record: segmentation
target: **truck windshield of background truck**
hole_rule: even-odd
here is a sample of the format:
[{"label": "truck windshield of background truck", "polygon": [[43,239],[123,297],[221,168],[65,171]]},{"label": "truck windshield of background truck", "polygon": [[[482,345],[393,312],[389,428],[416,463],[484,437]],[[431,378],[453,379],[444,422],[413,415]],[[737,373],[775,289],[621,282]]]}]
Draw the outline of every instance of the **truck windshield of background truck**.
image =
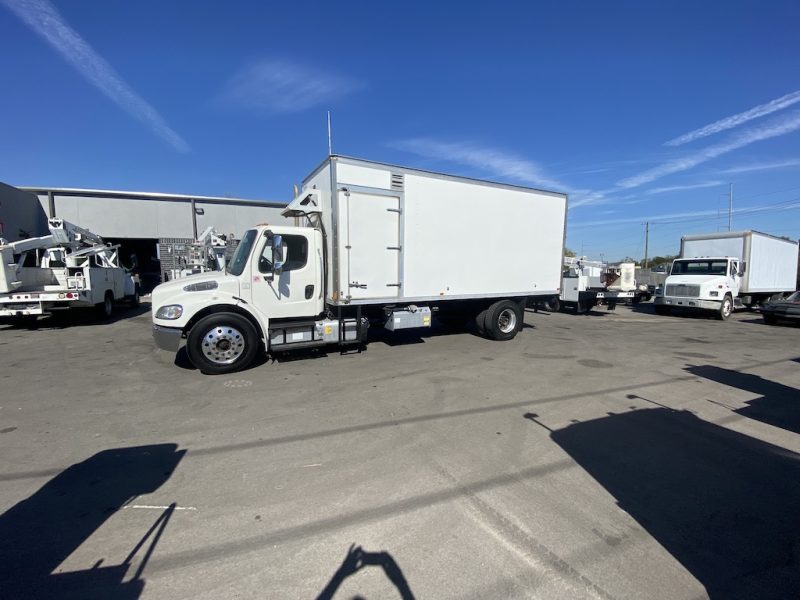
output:
[{"label": "truck windshield of background truck", "polygon": [[237,247],[228,269],[228,273],[238,276],[242,274],[256,239],[257,235],[257,230],[247,230],[244,234],[240,242]]},{"label": "truck windshield of background truck", "polygon": [[674,262],[671,275],[726,275],[727,271],[727,261],[723,260],[700,260],[694,259],[692,260],[678,260]]}]

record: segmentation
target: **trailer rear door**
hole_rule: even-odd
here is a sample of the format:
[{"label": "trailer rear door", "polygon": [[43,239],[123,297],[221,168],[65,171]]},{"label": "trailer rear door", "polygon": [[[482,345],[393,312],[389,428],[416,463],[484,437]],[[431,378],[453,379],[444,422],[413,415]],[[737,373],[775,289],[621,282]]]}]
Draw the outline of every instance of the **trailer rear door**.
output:
[{"label": "trailer rear door", "polygon": [[400,240],[400,196],[386,195],[386,192],[371,193],[367,191],[342,190],[339,197],[341,232],[344,245],[342,254],[347,261],[342,270],[347,279],[348,293],[351,299],[397,297],[401,294],[400,265],[402,250]]}]

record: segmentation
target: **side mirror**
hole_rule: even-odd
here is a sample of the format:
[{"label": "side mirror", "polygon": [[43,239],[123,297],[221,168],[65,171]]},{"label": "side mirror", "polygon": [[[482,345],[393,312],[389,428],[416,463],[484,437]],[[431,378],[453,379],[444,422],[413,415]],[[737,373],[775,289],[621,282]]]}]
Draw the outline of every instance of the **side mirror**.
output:
[{"label": "side mirror", "polygon": [[282,270],[286,260],[286,250],[283,244],[282,235],[273,235],[272,238],[271,243],[273,250],[273,271],[279,274]]},{"label": "side mirror", "polygon": [[745,275],[746,269],[746,261],[743,261],[740,263],[738,275],[741,276]]}]

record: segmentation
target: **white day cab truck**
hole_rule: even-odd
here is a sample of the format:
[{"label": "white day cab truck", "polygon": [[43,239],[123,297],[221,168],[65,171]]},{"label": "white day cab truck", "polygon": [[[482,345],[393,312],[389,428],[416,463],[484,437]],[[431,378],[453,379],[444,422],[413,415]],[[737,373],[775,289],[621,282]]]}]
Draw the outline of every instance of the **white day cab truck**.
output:
[{"label": "white day cab truck", "polygon": [[101,317],[111,317],[115,301],[126,300],[138,305],[139,293],[137,281],[119,262],[118,246],[106,245],[102,238],[88,230],[58,218],[48,219],[50,235],[8,243],[0,242],[0,319],[29,320],[61,310],[82,307],[96,307]]},{"label": "white day cab truck", "polygon": [[362,347],[370,323],[391,330],[431,327],[432,317],[448,322],[475,320],[478,329],[493,340],[511,340],[521,328],[527,299],[545,300],[559,295],[567,208],[567,195],[334,156],[329,157],[305,179],[300,192],[281,214],[303,220],[305,227],[260,225],[245,232],[225,273],[206,273],[159,285],[152,293],[153,331],[157,346],[175,352],[185,338],[188,358],[202,373],[217,374],[232,372],[250,365],[262,344],[268,352],[332,344]]},{"label": "white day cab truck", "polygon": [[656,313],[665,315],[677,308],[711,312],[721,320],[726,320],[736,308],[753,307],[795,290],[798,267],[798,242],[753,231],[682,236],[680,256],[674,262],[663,287],[657,293],[654,301]]}]

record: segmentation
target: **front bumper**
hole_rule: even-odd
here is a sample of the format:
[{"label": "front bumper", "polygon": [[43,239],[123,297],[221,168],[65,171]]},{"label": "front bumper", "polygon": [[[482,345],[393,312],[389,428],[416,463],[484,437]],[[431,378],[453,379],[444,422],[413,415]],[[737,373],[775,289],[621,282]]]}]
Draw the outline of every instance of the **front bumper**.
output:
[{"label": "front bumper", "polygon": [[656,296],[654,300],[654,305],[660,305],[679,308],[686,308],[695,309],[716,311],[720,309],[722,300],[709,300],[687,297],[676,297]]},{"label": "front bumper", "polygon": [[175,328],[165,327],[157,325],[153,325],[153,336],[156,346],[160,349],[173,352],[177,352],[179,347],[183,331],[179,328]]}]

